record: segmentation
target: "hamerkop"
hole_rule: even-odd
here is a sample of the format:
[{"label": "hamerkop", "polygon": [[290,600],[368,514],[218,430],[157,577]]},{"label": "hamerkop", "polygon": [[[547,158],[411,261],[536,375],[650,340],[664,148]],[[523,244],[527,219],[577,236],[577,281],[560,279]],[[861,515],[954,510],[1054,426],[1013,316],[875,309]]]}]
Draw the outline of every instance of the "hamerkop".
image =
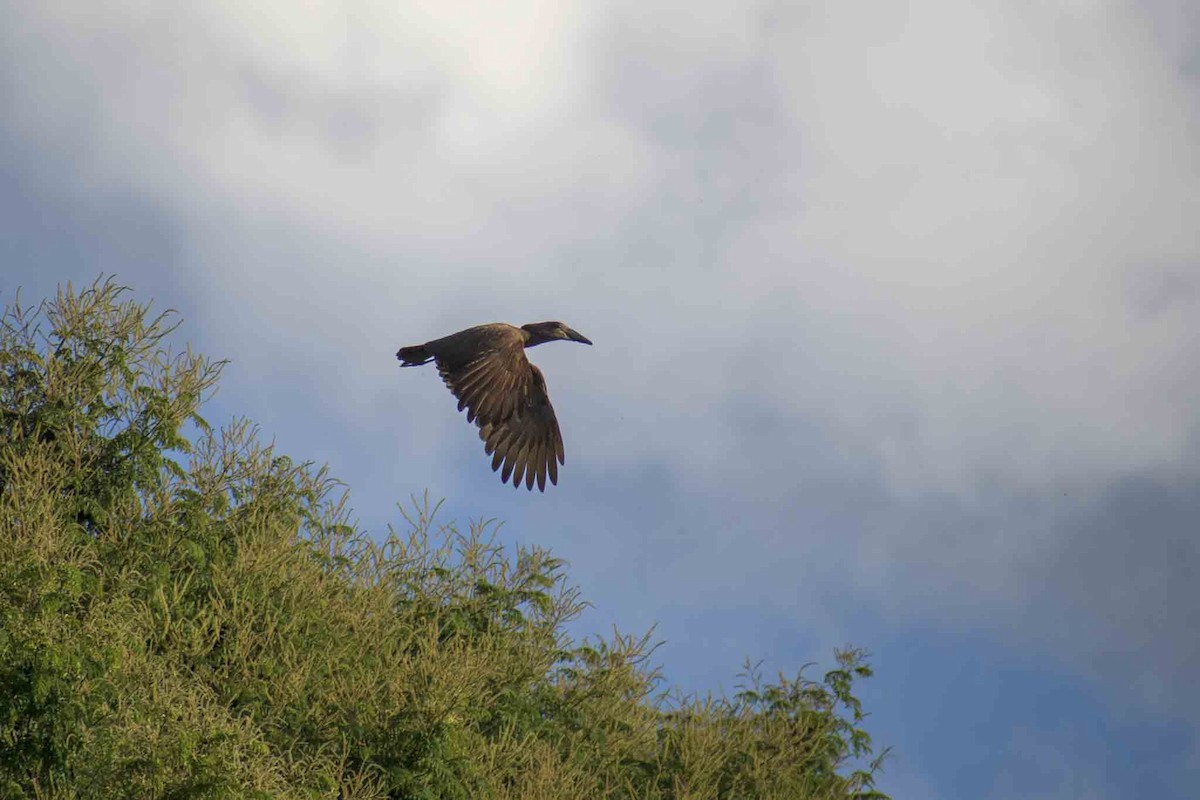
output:
[{"label": "hamerkop", "polygon": [[519,487],[523,479],[530,491],[536,479],[539,490],[544,491],[547,473],[552,484],[557,483],[557,464],[565,464],[562,436],[550,401],[542,372],[525,357],[524,349],[550,341],[567,340],[592,345],[590,340],[560,322],[548,321],[516,327],[503,322],[477,326],[419,345],[401,348],[396,354],[402,367],[419,366],[434,360],[444,382],[458,400],[458,410],[467,409],[467,419],[477,425],[487,454],[492,455],[492,469],[496,472],[503,464],[502,482],[507,483],[511,475],[514,487]]}]

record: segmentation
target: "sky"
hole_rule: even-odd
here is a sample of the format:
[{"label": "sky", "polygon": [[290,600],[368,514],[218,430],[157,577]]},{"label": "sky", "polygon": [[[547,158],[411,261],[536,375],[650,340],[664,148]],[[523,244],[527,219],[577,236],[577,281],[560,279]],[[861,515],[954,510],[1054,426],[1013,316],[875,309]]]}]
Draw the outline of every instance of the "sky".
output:
[{"label": "sky", "polygon": [[[285,453],[327,464],[348,486],[357,518],[371,532],[401,521],[394,504],[429,490],[447,520],[503,519],[502,542],[550,546],[593,606],[578,633],[654,630],[667,679],[689,691],[732,691],[746,657],[790,674],[809,661],[818,675],[842,644],[867,648],[878,674],[861,688],[875,742],[894,747],[879,787],[899,798],[1191,798],[1200,794],[1200,588],[1200,7],[1189,0],[960,0],[761,2],[373,2],[0,1],[0,295],[36,298],[107,273],[185,319],[180,336],[229,366],[206,415],[214,423],[246,415]],[[538,494],[503,486],[434,370],[397,370],[394,350],[483,322],[563,319],[596,345],[548,344],[530,353],[546,375],[567,448],[558,486]]]}]

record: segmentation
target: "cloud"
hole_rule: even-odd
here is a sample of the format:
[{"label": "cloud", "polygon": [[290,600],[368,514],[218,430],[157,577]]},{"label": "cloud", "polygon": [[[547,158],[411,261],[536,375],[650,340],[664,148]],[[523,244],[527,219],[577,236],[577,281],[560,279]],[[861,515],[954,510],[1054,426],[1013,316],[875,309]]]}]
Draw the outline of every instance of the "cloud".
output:
[{"label": "cloud", "polygon": [[1178,464],[1195,421],[1190,400],[1200,386],[1177,370],[1198,351],[1192,301],[1185,296],[1150,318],[1131,309],[1127,283],[1200,258],[1200,251],[1185,222],[1199,210],[1194,189],[1200,174],[1196,105],[1119,7],[1069,13],[1046,6],[1019,16],[1007,6],[926,3],[863,27],[861,4],[848,3],[818,21],[799,22],[781,59],[799,79],[789,99],[814,167],[805,185],[805,212],[778,230],[770,249],[802,253],[822,266],[805,291],[810,305],[843,311],[852,352],[842,368],[861,369],[890,390],[858,393],[913,412],[898,426],[875,404],[855,399],[841,412],[841,425],[869,430],[898,490],[953,489],[967,491],[995,481],[1025,489],[1106,480],[1128,471]]},{"label": "cloud", "polygon": [[[1200,155],[1195,98],[1130,7],[1107,2],[1015,10],[1005,4],[929,2],[884,10],[856,2],[787,13],[769,6],[709,6],[681,17],[677,9],[623,6],[610,13],[551,3],[527,3],[502,15],[466,14],[427,5],[318,4],[302,15],[268,3],[159,12],[141,4],[120,4],[103,14],[62,3],[25,16],[44,47],[17,46],[46,82],[14,89],[20,116],[38,130],[88,129],[86,169],[98,182],[127,183],[174,205],[194,229],[197,268],[277,286],[300,276],[314,290],[279,293],[278,323],[330,332],[317,314],[295,319],[296,294],[328,298],[325,285],[374,284],[422,330],[434,326],[420,295],[468,307],[526,309],[528,291],[590,295],[593,312],[666,333],[629,366],[687,384],[689,413],[717,414],[733,387],[750,380],[776,407],[835,427],[838,440],[885,466],[889,487],[901,496],[984,491],[994,483],[1026,490],[1096,485],[1147,469],[1181,469],[1195,424],[1196,293],[1175,290],[1200,257],[1188,220],[1197,218]],[[679,403],[662,385],[648,384],[643,401]],[[47,54],[73,53],[63,65]]]},{"label": "cloud", "polygon": [[1079,755],[1070,751],[1078,746],[1060,731],[1050,734],[1035,730],[1019,730],[1013,732],[1008,747],[1015,757],[1013,767],[996,776],[995,781],[987,796],[995,800],[1023,798],[1044,798],[1048,800],[1067,800],[1073,798],[1080,800],[1102,800],[1115,796],[1110,789],[1111,778],[1105,780],[1103,765],[1094,765],[1096,772],[1083,772],[1078,769]]}]

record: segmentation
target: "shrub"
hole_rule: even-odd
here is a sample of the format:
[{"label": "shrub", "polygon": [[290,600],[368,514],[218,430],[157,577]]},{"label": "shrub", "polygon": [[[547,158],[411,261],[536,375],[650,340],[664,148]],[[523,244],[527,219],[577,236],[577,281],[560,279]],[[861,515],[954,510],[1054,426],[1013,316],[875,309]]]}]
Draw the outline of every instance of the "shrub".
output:
[{"label": "shrub", "polygon": [[564,631],[585,605],[566,580],[563,563],[539,547],[507,551],[497,543],[495,524],[439,525],[427,498],[410,502],[401,528],[375,539],[349,523],[340,486],[323,470],[276,453],[241,419],[215,431],[197,413],[223,365],[168,344],[176,322],[128,299],[126,289],[103,280],[78,293],[68,287],[35,309],[9,305],[0,328],[0,795],[13,798],[274,797],[333,798],[882,798],[872,787],[879,759],[855,770],[872,752],[852,683],[871,674],[860,651],[847,651],[822,681],[782,678],[768,685],[751,669],[745,689],[730,699],[663,693],[647,635],[574,642]]}]

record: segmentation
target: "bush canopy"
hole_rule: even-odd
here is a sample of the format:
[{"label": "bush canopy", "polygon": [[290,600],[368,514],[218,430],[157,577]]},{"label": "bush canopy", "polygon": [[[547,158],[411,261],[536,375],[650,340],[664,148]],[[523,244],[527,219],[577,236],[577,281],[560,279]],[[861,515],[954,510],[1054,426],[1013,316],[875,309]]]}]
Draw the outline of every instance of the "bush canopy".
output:
[{"label": "bush canopy", "polygon": [[585,606],[557,558],[538,546],[510,551],[498,544],[493,522],[459,527],[435,522],[436,507],[419,498],[401,508],[400,525],[374,537],[350,523],[343,490],[323,469],[278,454],[242,419],[216,431],[197,414],[220,376],[222,363],[170,345],[178,321],[130,299],[127,289],[103,278],[81,292],[67,286],[37,307],[7,306],[0,329],[0,796],[7,798],[672,798],[883,798],[873,787],[878,766],[852,684],[871,673],[860,650],[837,652],[837,666],[815,681],[803,675],[766,682],[751,668],[734,697],[686,696],[667,690],[652,664],[650,634],[573,641],[564,628]]}]

